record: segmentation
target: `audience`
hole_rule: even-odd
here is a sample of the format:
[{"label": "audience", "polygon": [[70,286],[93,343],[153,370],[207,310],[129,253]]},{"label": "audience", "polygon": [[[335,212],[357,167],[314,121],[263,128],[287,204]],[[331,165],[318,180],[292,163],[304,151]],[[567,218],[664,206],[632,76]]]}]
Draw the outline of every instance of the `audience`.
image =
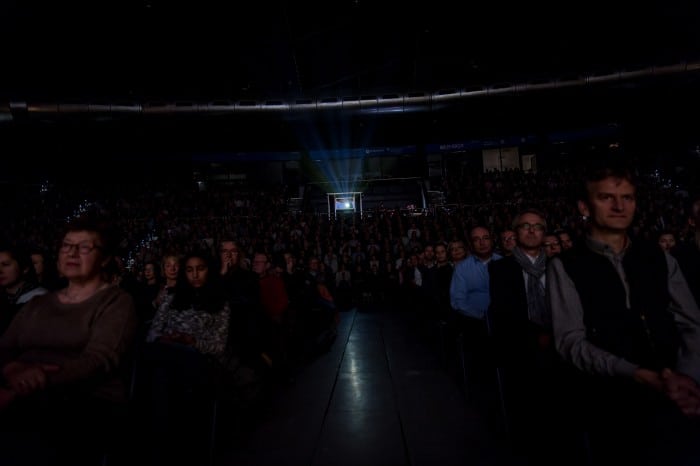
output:
[{"label": "audience", "polygon": [[[550,406],[526,407],[525,398],[544,399],[551,389],[542,388],[546,381],[556,378],[561,361],[554,351],[549,309],[541,306],[542,292],[551,286],[541,273],[544,264],[584,244],[584,220],[575,206],[564,199],[572,195],[576,170],[564,169],[527,173],[515,170],[474,175],[466,180],[447,177],[443,181],[448,201],[456,203],[412,216],[401,209],[366,209],[362,216],[329,218],[325,215],[286,211],[287,187],[265,192],[242,184],[237,187],[211,184],[205,191],[163,185],[141,190],[131,186],[112,195],[96,191],[94,197],[114,211],[113,218],[125,235],[104,266],[106,272],[115,270],[115,260],[123,264],[117,280],[139,305],[143,339],[160,346],[175,346],[178,353],[210,354],[206,357],[258,371],[276,360],[312,355],[310,348],[325,347],[334,337],[338,311],[358,306],[390,305],[399,301],[421,309],[422,315],[454,325],[454,312],[470,312],[457,300],[450,306],[450,283],[466,280],[463,273],[470,263],[488,263],[496,250],[517,271],[504,278],[505,268],[490,262],[486,275],[488,305],[500,364],[510,367],[510,382],[515,378],[514,359],[524,360],[523,381],[537,379],[527,387],[516,384],[506,388],[514,430],[529,438],[527,415],[551,417]],[[675,256],[690,286],[697,296],[698,213],[665,185],[650,177],[641,185],[636,197],[639,216],[628,230],[631,239],[662,239],[668,231],[676,232],[677,247],[664,243]],[[183,313],[182,296],[190,296],[191,312],[198,311],[194,296],[204,296],[185,280],[188,271],[181,267],[177,286],[178,257],[200,258],[214,275],[204,279],[222,294],[212,302],[228,302],[228,329],[173,327]],[[81,186],[57,191],[52,211],[45,203],[33,206],[27,196],[24,220],[10,222],[4,234],[9,239],[25,238],[34,251],[53,249],[55,212],[71,211],[88,196]],[[74,284],[75,276],[65,272],[92,255],[103,256],[102,238],[94,237],[95,248],[66,246],[72,259],[66,262],[63,251],[59,256],[61,279],[45,273],[54,262],[46,255],[32,256],[44,286],[54,291],[62,279]],[[0,393],[8,414],[35,397],[21,387],[5,381]],[[33,368],[33,386],[51,388],[63,369],[52,359]],[[0,250],[0,285],[10,301],[16,297],[16,287],[4,285],[3,255]],[[669,392],[676,396],[685,385],[669,375]],[[532,461],[553,459],[528,448],[523,449]],[[519,219],[528,206],[538,207],[533,221]],[[270,263],[270,257],[285,257],[277,273]],[[218,342],[213,353],[201,346],[214,337]],[[137,275],[142,269],[151,286],[139,285]],[[156,261],[162,262],[163,280],[149,275],[158,272]],[[554,233],[545,235],[536,225],[550,225]],[[18,326],[27,325],[23,309],[18,316]],[[40,296],[24,305],[35,311],[34,301],[47,299]],[[467,348],[471,358],[483,343]],[[497,249],[485,233],[500,240]],[[543,235],[537,248],[529,240]],[[219,260],[211,262],[209,255],[218,253]],[[682,398],[674,401],[689,410]],[[7,324],[12,320],[2,307]],[[482,309],[471,319],[481,319]]]}]

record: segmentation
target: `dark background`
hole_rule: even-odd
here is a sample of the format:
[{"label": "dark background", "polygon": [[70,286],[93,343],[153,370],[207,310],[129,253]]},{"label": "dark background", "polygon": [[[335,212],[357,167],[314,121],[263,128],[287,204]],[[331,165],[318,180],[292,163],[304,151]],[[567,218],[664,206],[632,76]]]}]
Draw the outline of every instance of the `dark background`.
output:
[{"label": "dark background", "polygon": [[538,2],[452,2],[440,1],[401,3],[375,1],[294,2],[288,1],[239,2],[142,0],[52,2],[45,0],[9,0],[1,6],[4,69],[1,98],[36,100],[52,99],[161,100],[271,99],[406,92],[537,80],[629,69],[698,59],[700,54],[700,5],[692,2],[663,2],[632,6],[596,1],[577,4]]},{"label": "dark background", "polygon": [[[609,2],[514,4],[502,2],[468,3],[437,1],[402,4],[359,1],[317,2],[170,2],[162,0],[78,2],[62,2],[11,0],[0,4],[3,69],[0,76],[0,147],[8,161],[31,166],[36,156],[48,156],[51,169],[63,169],[65,160],[92,157],[156,164],[188,159],[194,154],[376,147],[408,144],[420,145],[531,136],[547,144],[569,136],[613,127],[626,149],[651,154],[686,154],[698,145],[698,65],[700,58],[700,5],[677,2],[629,6]],[[352,110],[294,109],[295,103],[391,96],[435,96],[441,92],[467,91],[467,97],[362,111]],[[291,104],[291,110],[209,112],[195,110],[211,104],[262,105],[273,103]],[[88,111],[90,105],[132,105],[137,111]],[[550,84],[542,91],[521,91],[517,87],[535,83]],[[556,88],[554,83],[582,79],[578,85]],[[468,90],[508,90],[471,95]],[[635,78],[628,74],[636,69],[645,71]],[[590,78],[608,76],[602,83]],[[621,72],[625,79],[610,79]]]}]

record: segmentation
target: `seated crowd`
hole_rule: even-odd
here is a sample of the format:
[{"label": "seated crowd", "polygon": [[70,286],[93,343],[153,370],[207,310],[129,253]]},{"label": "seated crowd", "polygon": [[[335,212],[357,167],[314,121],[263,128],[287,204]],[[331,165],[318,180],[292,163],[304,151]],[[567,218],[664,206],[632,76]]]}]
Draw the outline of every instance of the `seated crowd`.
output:
[{"label": "seated crowd", "polygon": [[[53,200],[26,198],[23,217],[14,217],[0,250],[0,409],[7,448],[0,449],[4,464],[41,464],[70,455],[72,464],[91,464],[111,449],[125,418],[123,405],[135,401],[152,442],[149,446],[152,464],[173,464],[187,459],[164,447],[174,437],[203,443],[191,429],[203,411],[186,400],[221,399],[239,411],[254,410],[269,388],[287,380],[312,357],[328,349],[335,338],[339,312],[358,306],[383,305],[411,310],[448,327],[471,375],[464,387],[489,410],[497,411],[496,389],[507,401],[507,430],[516,437],[515,447],[536,464],[554,463],[562,458],[542,457],[534,449],[537,435],[562,436],[552,456],[587,448],[564,435],[581,427],[562,417],[560,408],[568,402],[561,393],[580,380],[574,368],[594,374],[631,374],[663,393],[663,382],[648,372],[638,372],[644,363],[664,374],[669,396],[690,418],[700,414],[694,404],[696,387],[685,378],[682,363],[641,358],[640,366],[601,370],[605,364],[623,365],[616,359],[571,352],[568,359],[560,355],[571,341],[554,331],[572,323],[553,309],[548,268],[562,262],[557,280],[569,275],[579,287],[576,258],[602,220],[596,216],[599,198],[581,198],[572,205],[569,185],[575,174],[564,171],[532,173],[512,172],[482,174],[449,195],[458,202],[448,209],[435,209],[418,216],[403,215],[398,208],[338,218],[286,210],[283,191],[260,193],[221,186],[205,191],[163,187],[155,197],[145,187],[128,198],[102,195],[70,217],[64,233],[58,235],[47,220],[48,205],[72,211],[64,201],[79,198],[62,192]],[[626,212],[632,245],[658,240],[658,257],[684,250],[677,260],[697,300],[697,238],[700,233],[700,204],[648,178],[633,195],[638,216]],[[84,417],[92,447],[78,456],[57,421],[70,414]],[[37,427],[34,418],[41,415],[44,449],[27,448]],[[592,343],[631,358],[604,336],[595,339]],[[553,428],[534,432],[530,421],[538,415]],[[594,428],[592,454],[607,443]],[[490,368],[499,367],[500,388],[494,388]],[[657,419],[683,425],[664,411]],[[692,296],[682,307],[692,319]],[[57,251],[56,272],[50,255],[40,251]],[[602,180],[587,184],[591,192]],[[608,176],[626,181],[624,173]],[[669,259],[669,275],[677,262]],[[446,187],[460,184],[445,179]],[[18,246],[32,247],[33,255]],[[584,297],[583,308],[593,304]],[[685,389],[694,395],[678,396]]]}]

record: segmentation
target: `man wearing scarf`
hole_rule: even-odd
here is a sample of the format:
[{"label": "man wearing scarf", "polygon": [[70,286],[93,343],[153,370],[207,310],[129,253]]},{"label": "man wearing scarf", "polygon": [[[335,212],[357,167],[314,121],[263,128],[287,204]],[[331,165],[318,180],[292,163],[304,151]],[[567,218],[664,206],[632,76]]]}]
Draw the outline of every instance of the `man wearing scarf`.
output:
[{"label": "man wearing scarf", "polygon": [[589,219],[587,238],[551,262],[547,275],[556,347],[560,354],[579,371],[578,391],[570,394],[571,406],[582,406],[582,422],[588,432],[592,464],[680,465],[700,464],[698,420],[700,416],[700,312],[675,259],[654,245],[627,234],[636,211],[636,184],[632,173],[623,166],[607,165],[594,166],[587,175],[579,195],[578,208],[582,216]]},{"label": "man wearing scarf", "polygon": [[[565,431],[556,419],[558,389],[554,375],[559,363],[553,344],[551,328],[551,317],[545,297],[545,275],[547,258],[542,245],[547,226],[544,214],[536,209],[527,209],[518,214],[513,223],[517,244],[511,255],[489,264],[491,304],[488,313],[501,382],[501,392],[505,413],[506,426],[515,454],[523,455],[530,464],[560,464],[551,445],[565,445],[557,436]],[[541,443],[544,438],[548,439],[546,444]]]}]

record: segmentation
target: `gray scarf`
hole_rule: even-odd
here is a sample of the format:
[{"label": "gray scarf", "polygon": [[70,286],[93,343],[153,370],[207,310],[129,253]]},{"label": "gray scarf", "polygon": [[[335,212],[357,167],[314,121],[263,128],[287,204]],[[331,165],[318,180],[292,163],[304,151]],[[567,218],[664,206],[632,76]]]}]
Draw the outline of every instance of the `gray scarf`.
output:
[{"label": "gray scarf", "polygon": [[541,251],[534,263],[530,259],[525,252],[518,247],[513,248],[513,256],[527,276],[526,285],[526,290],[528,310],[528,314],[530,321],[546,328],[551,328],[551,318],[547,309],[545,298],[545,288],[540,279],[546,271],[546,255]]}]

